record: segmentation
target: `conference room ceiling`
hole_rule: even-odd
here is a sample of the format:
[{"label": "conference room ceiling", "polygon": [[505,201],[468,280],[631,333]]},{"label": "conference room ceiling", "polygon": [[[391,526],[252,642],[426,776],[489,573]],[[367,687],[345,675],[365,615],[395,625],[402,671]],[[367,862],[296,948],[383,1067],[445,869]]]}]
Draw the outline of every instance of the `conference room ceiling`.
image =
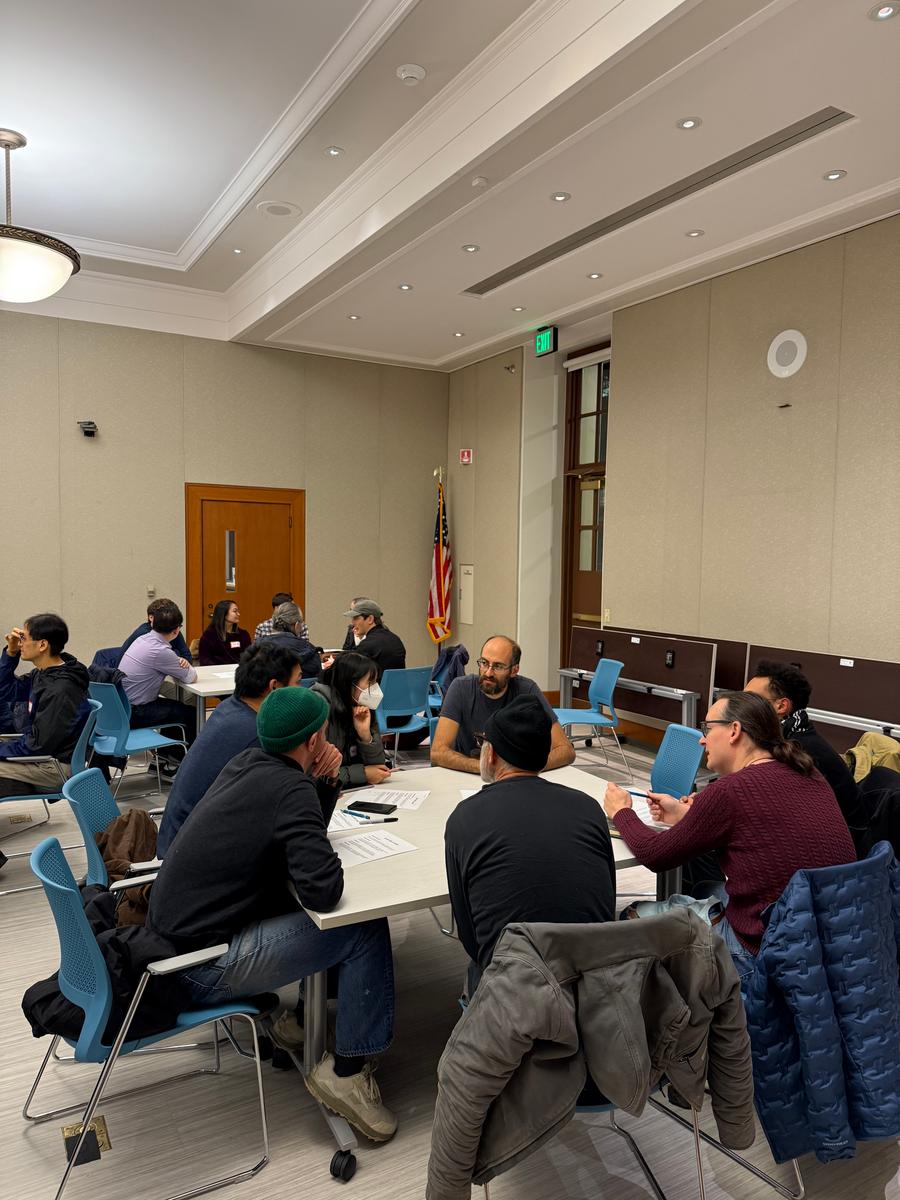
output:
[{"label": "conference room ceiling", "polygon": [[[85,6],[35,0],[17,10],[17,44],[0,77],[0,124],[24,131],[30,144],[13,159],[14,220],[74,243],[84,267],[59,295],[26,311],[448,370],[521,343],[541,324],[560,324],[562,345],[575,346],[604,335],[616,308],[900,211],[900,18],[872,21],[866,0],[344,0],[221,0],[93,1]],[[413,87],[397,79],[402,64],[420,64],[427,74]],[[277,217],[259,209],[267,201],[289,210]]]}]

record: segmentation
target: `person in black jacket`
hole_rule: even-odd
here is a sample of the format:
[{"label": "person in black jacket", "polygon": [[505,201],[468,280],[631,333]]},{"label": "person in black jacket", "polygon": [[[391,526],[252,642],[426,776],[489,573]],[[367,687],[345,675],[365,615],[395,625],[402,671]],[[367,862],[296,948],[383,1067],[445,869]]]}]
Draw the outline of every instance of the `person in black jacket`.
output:
[{"label": "person in black jacket", "polygon": [[[63,764],[69,763],[83,725],[90,710],[87,703],[89,680],[86,667],[63,649],[68,640],[68,627],[61,617],[51,612],[28,617],[23,628],[14,628],[6,637],[6,647],[0,656],[0,702],[21,706],[24,722],[20,738],[0,744],[0,797],[58,791],[61,781],[56,762],[37,762],[16,761],[37,756],[51,756]],[[20,677],[15,674],[21,660],[27,662],[35,669]]]},{"label": "person in black jacket", "polygon": [[322,669],[321,660],[317,651],[302,632],[305,627],[302,610],[293,602],[289,600],[276,607],[271,618],[272,632],[263,636],[264,643],[282,646],[292,651],[300,660],[303,679],[319,679]]},{"label": "person in black jacket", "polygon": [[376,663],[379,682],[385,669],[406,669],[406,648],[400,638],[383,624],[383,613],[376,601],[369,599],[360,599],[343,615],[350,620],[354,636],[360,639],[356,645],[356,651],[369,657]]},{"label": "person in black jacket", "polygon": [[809,754],[817,768],[831,788],[856,843],[857,834],[864,832],[867,822],[866,811],[860,799],[858,787],[845,762],[831,745],[817,730],[809,718],[807,709],[811,696],[811,685],[803,673],[791,664],[762,659],[757,665],[755,674],[746,684],[744,690],[760,695],[771,703],[782,724],[782,731],[786,740],[796,742]]},{"label": "person in black jacket", "polygon": [[[382,1103],[368,1057],[386,1050],[392,1041],[394,998],[390,936],[385,919],[320,931],[303,909],[330,911],[336,907],[344,889],[341,863],[326,834],[338,794],[339,752],[326,741],[328,703],[310,689],[287,687],[270,692],[257,714],[258,747],[240,752],[224,769],[188,817],[168,851],[151,893],[147,925],[184,952],[228,941],[230,949],[216,962],[187,971],[184,980],[196,1002],[205,1006],[273,990],[339,964],[338,1007],[334,1055],[326,1054],[304,1081],[311,1094],[374,1141],[387,1141],[396,1131],[396,1118]],[[336,780],[328,801],[321,798],[311,772]]]}]

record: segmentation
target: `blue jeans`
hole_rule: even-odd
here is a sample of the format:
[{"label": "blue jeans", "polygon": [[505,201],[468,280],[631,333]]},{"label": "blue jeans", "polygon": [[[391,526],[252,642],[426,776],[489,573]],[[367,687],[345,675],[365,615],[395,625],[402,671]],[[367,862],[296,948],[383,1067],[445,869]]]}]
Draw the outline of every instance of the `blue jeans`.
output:
[{"label": "blue jeans", "polygon": [[228,952],[216,961],[192,970],[183,977],[197,1005],[210,1006],[276,989],[339,964],[336,1052],[341,1055],[359,1057],[381,1053],[392,1043],[394,1002],[393,964],[389,928],[385,919],[320,931],[307,914],[300,910],[252,924],[233,937]]},{"label": "blue jeans", "polygon": [[691,908],[706,923],[711,924],[714,917],[720,917],[712,927],[723,939],[731,955],[744,992],[755,964],[755,956],[743,946],[727,920],[728,896],[723,884],[711,888],[712,894],[708,899],[699,900],[689,896],[676,894],[663,901],[634,902],[620,914],[623,918],[632,911],[641,917],[654,916],[681,907]]}]

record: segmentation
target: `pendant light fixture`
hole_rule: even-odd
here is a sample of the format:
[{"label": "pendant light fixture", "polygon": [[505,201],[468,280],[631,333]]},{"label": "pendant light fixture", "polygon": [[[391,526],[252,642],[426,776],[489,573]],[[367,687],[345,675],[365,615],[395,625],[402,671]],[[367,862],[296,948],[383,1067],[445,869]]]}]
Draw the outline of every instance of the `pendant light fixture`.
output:
[{"label": "pendant light fixture", "polygon": [[12,303],[27,303],[42,300],[58,292],[72,275],[80,270],[80,255],[69,245],[47,234],[13,225],[12,218],[10,160],[10,151],[26,146],[26,138],[16,131],[0,129],[0,143],[5,155],[6,209],[6,223],[0,226],[0,301]]}]

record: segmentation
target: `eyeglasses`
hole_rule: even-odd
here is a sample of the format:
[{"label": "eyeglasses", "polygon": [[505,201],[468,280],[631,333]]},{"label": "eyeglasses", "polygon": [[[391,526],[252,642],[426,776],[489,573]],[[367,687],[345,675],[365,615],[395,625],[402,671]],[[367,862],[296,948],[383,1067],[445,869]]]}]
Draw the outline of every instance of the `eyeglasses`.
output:
[{"label": "eyeglasses", "polygon": [[506,664],[495,662],[491,662],[483,658],[476,659],[476,665],[482,670],[492,669],[496,673],[503,673],[512,670],[512,664]]},{"label": "eyeglasses", "polygon": [[732,721],[723,719],[717,720],[700,721],[699,726],[701,732],[705,737],[709,732],[710,727],[714,725],[732,725]]}]

